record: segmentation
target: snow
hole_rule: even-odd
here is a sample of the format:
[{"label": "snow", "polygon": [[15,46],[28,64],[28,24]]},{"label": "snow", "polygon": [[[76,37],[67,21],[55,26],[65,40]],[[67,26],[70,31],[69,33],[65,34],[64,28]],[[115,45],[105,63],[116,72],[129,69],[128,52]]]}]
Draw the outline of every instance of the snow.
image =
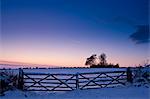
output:
[{"label": "snow", "polygon": [[[71,74],[82,73],[97,72],[104,72],[108,71],[106,72],[115,71],[126,71],[126,68],[51,68],[49,69],[23,69],[23,72],[28,73],[43,73],[58,74],[56,73],[63,74]],[[1,68],[0,72],[10,72],[15,75],[18,74],[19,74],[19,69],[10,69],[2,70]]]},{"label": "snow", "polygon": [[81,90],[77,90],[65,92],[50,93],[46,92],[39,92],[41,93],[35,92],[23,92],[18,90],[14,90],[5,92],[5,96],[1,96],[0,99],[148,99],[150,98],[149,95],[149,90],[150,92],[149,88],[143,87],[121,87],[119,88],[107,88],[95,89]]},{"label": "snow", "polygon": [[55,68],[51,69],[25,69],[22,71],[30,73],[32,72],[33,74],[33,72],[36,73],[53,73],[51,74],[56,73],[54,74],[59,73],[66,73],[64,74],[68,73],[66,74],[71,73],[69,74],[81,73],[96,72],[104,72],[108,71],[106,72],[111,71],[124,71],[127,69],[125,68],[62,68],[64,69],[58,68]]},{"label": "snow", "polygon": [[[107,88],[94,89],[82,90],[78,90],[63,92],[40,92],[20,91],[16,89],[16,90],[9,91],[5,92],[5,96],[0,96],[0,99],[150,99],[149,93],[150,91],[149,86],[147,87],[141,86],[143,87],[139,87],[127,86],[129,87],[125,87]],[[126,71],[126,68],[64,68],[62,69],[58,68],[55,68],[51,69],[23,69],[24,72],[29,73],[49,73],[54,74],[59,73],[72,74],[81,73],[98,72],[121,71]],[[12,70],[14,74],[18,74],[19,73],[18,71],[20,70],[16,69],[12,69],[11,72]],[[150,70],[150,68],[147,69]],[[8,71],[9,73],[9,70]]]}]

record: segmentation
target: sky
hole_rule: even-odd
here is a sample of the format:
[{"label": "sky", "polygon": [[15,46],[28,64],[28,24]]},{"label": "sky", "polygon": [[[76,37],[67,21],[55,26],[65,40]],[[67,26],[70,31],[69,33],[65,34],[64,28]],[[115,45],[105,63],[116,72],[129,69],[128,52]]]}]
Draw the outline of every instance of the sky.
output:
[{"label": "sky", "polygon": [[150,59],[150,54],[148,50],[150,45],[149,41],[149,37],[148,4],[148,0],[1,0],[1,15],[0,19],[1,23],[0,40],[0,61],[9,61],[29,63],[44,64],[59,66],[85,66],[86,58],[94,54],[100,55],[102,53],[106,53],[107,57],[107,61],[114,64],[118,63],[122,66],[133,66],[141,64],[144,64],[147,59]]}]

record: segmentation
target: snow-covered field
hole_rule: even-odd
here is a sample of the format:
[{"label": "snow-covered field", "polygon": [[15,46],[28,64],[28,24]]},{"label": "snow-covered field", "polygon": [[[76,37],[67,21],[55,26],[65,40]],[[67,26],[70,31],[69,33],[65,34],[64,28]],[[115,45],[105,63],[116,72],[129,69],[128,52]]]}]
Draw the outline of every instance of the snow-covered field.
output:
[{"label": "snow-covered field", "polygon": [[6,92],[5,96],[1,96],[0,99],[150,99],[149,93],[150,91],[150,89],[145,87],[127,87],[123,88],[107,88],[95,89],[81,90],[77,90],[65,92],[57,93],[47,93],[43,92],[39,93],[29,92],[24,92],[16,90]]},{"label": "snow-covered field", "polygon": [[[84,73],[95,72],[104,72],[108,71],[106,72],[113,71],[126,71],[126,68],[53,68],[49,69],[23,69],[24,72],[29,73],[45,73],[58,74],[56,73],[62,74],[60,73],[69,74]],[[9,72],[10,71],[14,73],[14,74],[18,74],[19,73],[19,69],[13,69],[9,70],[7,69],[5,70],[0,70],[1,71],[5,71]]]},{"label": "snow-covered field", "polygon": [[38,73],[36,72],[41,73],[50,73],[54,74],[59,73],[69,73],[70,74],[81,73],[96,72],[104,72],[108,71],[106,72],[111,71],[124,71],[127,69],[125,68],[66,68],[62,69],[56,68],[52,68],[54,69],[24,69],[24,72],[33,72]]},{"label": "snow-covered field", "polygon": [[[54,92],[56,93],[48,92],[32,92],[28,91],[24,92],[23,91],[15,90],[5,92],[5,96],[0,96],[0,99],[150,99],[149,92],[150,94],[150,89],[147,87],[141,86],[143,87],[123,86],[125,87],[109,88],[92,89],[84,90],[78,90],[63,92]],[[64,68],[62,69],[54,68],[52,69],[23,69],[24,72],[29,73],[48,73],[55,74],[59,73],[72,74],[81,73],[98,72],[121,71],[126,71],[126,68]],[[18,69],[14,69],[10,71],[12,71],[16,74],[20,73]],[[149,67],[148,70],[150,70]]]}]

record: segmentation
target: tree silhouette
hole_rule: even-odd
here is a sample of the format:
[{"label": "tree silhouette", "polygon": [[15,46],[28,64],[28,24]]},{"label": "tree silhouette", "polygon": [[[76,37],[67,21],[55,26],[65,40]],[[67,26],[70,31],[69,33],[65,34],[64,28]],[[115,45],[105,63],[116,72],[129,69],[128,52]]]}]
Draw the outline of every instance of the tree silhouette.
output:
[{"label": "tree silhouette", "polygon": [[90,65],[88,66],[96,65],[96,61],[97,57],[96,56],[98,55],[94,54],[93,55],[86,59],[86,61],[85,65]]},{"label": "tree silhouette", "polygon": [[108,65],[107,64],[106,58],[106,54],[104,53],[102,53],[99,57],[100,62],[99,65],[104,66]]},{"label": "tree silhouette", "polygon": [[[119,64],[113,65],[115,64],[110,63],[108,64],[106,60],[106,55],[107,54],[103,53],[97,58],[97,56],[98,55],[94,54],[88,58],[86,60],[85,65],[89,65],[91,69],[92,68],[119,68]],[[96,62],[99,61],[98,63]]]}]

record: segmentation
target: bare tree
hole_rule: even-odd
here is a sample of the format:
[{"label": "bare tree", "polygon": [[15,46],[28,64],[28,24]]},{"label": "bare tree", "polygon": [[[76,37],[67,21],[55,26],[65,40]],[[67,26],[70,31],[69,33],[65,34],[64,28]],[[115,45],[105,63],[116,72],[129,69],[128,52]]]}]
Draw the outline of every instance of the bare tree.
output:
[{"label": "bare tree", "polygon": [[99,57],[99,62],[100,60],[99,65],[104,66],[108,65],[107,64],[106,58],[106,54],[104,53],[102,53]]}]

